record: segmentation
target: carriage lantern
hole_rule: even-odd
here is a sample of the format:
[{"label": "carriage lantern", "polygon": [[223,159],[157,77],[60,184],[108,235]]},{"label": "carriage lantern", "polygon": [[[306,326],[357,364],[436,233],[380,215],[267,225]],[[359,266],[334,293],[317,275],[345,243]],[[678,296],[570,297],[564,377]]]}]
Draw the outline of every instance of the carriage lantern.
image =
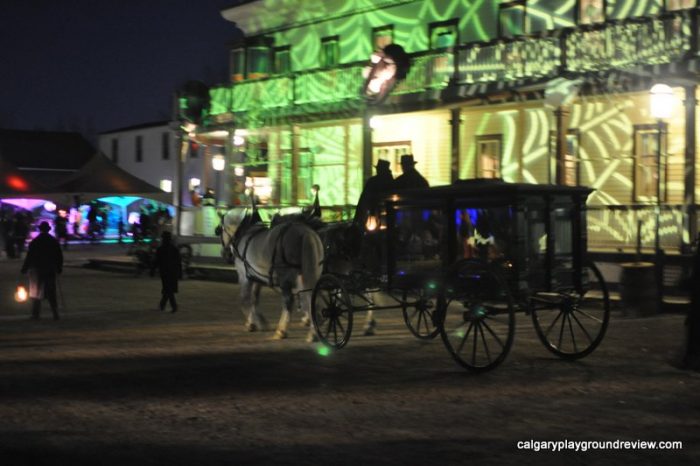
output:
[{"label": "carriage lantern", "polygon": [[28,298],[28,293],[26,287],[23,285],[18,285],[14,296],[16,302],[21,303],[26,302]]}]

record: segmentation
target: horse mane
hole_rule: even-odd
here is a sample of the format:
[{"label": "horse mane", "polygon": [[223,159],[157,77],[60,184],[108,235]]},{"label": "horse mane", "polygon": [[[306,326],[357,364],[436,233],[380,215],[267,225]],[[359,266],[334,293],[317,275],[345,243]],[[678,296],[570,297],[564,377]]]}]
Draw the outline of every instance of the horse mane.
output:
[{"label": "horse mane", "polygon": [[320,218],[303,213],[297,214],[287,214],[285,215],[275,214],[272,219],[270,224],[270,228],[283,224],[296,222],[305,224],[315,231],[318,231],[326,225]]}]

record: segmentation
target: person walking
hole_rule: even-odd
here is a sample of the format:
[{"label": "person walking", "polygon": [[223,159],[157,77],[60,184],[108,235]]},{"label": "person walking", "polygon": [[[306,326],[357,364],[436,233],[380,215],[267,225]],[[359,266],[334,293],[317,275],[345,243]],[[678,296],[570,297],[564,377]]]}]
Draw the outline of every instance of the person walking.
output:
[{"label": "person walking", "polygon": [[421,188],[429,188],[429,183],[415,168],[416,163],[412,154],[401,155],[401,160],[402,174],[394,180],[393,189],[397,190]]},{"label": "person walking", "polygon": [[366,183],[358,201],[354,218],[354,223],[364,228],[370,215],[378,218],[380,205],[382,199],[382,195],[391,191],[394,181],[389,161],[379,159],[375,167],[376,171],[376,175],[369,178]]},{"label": "person walking", "polygon": [[177,312],[177,305],[175,295],[178,291],[178,282],[182,275],[182,269],[181,256],[177,248],[173,243],[172,238],[172,234],[165,230],[161,235],[161,244],[156,251],[152,271],[158,267],[162,284],[161,297],[159,307],[161,311],[165,311],[166,303],[170,303],[172,313]]},{"label": "person walking", "polygon": [[39,226],[40,233],[29,245],[28,251],[21,269],[22,274],[29,273],[29,293],[32,300],[32,319],[40,319],[41,301],[44,297],[48,300],[52,310],[54,321],[59,319],[56,291],[57,285],[56,281],[57,275],[62,273],[63,261],[63,256],[59,242],[48,233],[51,228],[47,222],[42,222]]}]

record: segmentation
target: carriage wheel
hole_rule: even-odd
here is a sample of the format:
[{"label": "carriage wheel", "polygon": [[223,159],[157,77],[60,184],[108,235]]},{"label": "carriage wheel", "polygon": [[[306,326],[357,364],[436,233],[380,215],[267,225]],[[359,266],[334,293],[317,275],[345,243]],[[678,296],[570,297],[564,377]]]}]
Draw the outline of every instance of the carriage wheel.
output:
[{"label": "carriage wheel", "polygon": [[349,296],[339,279],[332,275],[322,275],[312,293],[311,314],[315,330],[321,342],[332,348],[339,349],[346,345],[350,339],[353,322],[353,313]]},{"label": "carriage wheel", "polygon": [[577,359],[589,355],[601,342],[608,326],[610,311],[609,294],[602,275],[594,263],[590,262],[583,267],[581,286],[579,290],[574,288],[535,294],[531,297],[531,306],[533,322],[538,336],[548,350],[564,359]]},{"label": "carriage wheel", "polygon": [[429,340],[434,338],[439,334],[440,330],[436,324],[437,298],[434,292],[429,292],[424,289],[416,290],[404,290],[402,297],[402,311],[405,324],[413,335],[420,339]]},{"label": "carriage wheel", "polygon": [[440,299],[439,328],[442,339],[449,352],[457,363],[469,370],[477,372],[493,369],[505,359],[513,343],[515,324],[513,300],[506,283],[496,272],[484,264],[472,261],[465,261],[457,264],[446,280],[444,297]]}]

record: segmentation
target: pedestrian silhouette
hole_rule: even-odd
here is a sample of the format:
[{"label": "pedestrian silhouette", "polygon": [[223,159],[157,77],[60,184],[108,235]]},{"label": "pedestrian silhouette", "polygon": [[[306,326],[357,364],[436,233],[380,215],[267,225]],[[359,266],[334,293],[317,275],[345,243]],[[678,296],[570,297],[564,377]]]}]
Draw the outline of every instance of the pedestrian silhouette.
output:
[{"label": "pedestrian silhouette", "polygon": [[41,301],[44,297],[49,301],[55,321],[59,319],[56,286],[57,275],[62,273],[63,261],[63,256],[59,242],[48,233],[51,228],[47,222],[42,222],[39,227],[40,233],[29,245],[27,254],[21,270],[22,274],[29,273],[29,294],[32,301],[32,319],[40,319]]},{"label": "pedestrian silhouette", "polygon": [[395,179],[393,187],[396,190],[423,188],[429,187],[429,183],[415,168],[416,163],[412,154],[401,155],[401,165],[403,174]]},{"label": "pedestrian silhouette", "polygon": [[165,230],[161,236],[161,245],[157,248],[153,265],[153,269],[158,268],[162,283],[161,298],[159,307],[161,311],[165,311],[166,303],[169,302],[173,313],[177,311],[177,305],[175,295],[178,291],[178,282],[182,275],[182,266],[180,253],[177,248],[173,243],[171,233]]},{"label": "pedestrian silhouette", "polygon": [[375,167],[377,174],[368,179],[358,201],[354,219],[354,223],[364,228],[369,217],[370,216],[378,217],[383,194],[392,191],[394,181],[389,162],[385,160],[378,160],[377,164]]}]

